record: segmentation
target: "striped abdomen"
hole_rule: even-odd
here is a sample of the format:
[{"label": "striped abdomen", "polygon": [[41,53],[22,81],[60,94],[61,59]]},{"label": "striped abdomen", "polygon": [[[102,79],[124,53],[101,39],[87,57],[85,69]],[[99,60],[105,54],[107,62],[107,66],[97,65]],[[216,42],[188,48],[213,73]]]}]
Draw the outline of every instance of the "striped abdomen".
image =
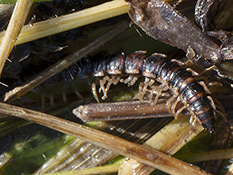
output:
[{"label": "striped abdomen", "polygon": [[[111,85],[112,84],[116,84],[119,82],[123,82],[129,85],[133,85],[136,81],[139,76],[143,76],[148,79],[155,80],[159,82],[168,88],[172,92],[173,96],[178,98],[183,103],[185,107],[191,114],[194,118],[198,120],[203,126],[206,129],[210,132],[213,132],[213,126],[215,118],[215,108],[212,99],[208,94],[207,90],[204,85],[200,82],[195,80],[191,72],[188,71],[175,62],[169,61],[165,58],[166,56],[162,54],[154,54],[146,58],[145,52],[139,51],[127,56],[123,53],[111,58],[105,59],[96,59],[91,62],[89,59],[84,62],[88,65],[81,64],[83,61],[76,64],[72,69],[74,71],[70,71],[74,76],[81,77],[89,75],[95,77],[104,78],[100,80],[100,87],[99,92],[102,91],[104,95],[103,94],[103,99],[107,98],[107,93]],[[94,96],[98,101],[97,91],[95,83],[94,82],[92,88]],[[129,76],[125,79],[121,77]]]},{"label": "striped abdomen", "polygon": [[[180,97],[181,101],[186,107],[193,117],[196,117],[200,122],[209,132],[213,132],[213,126],[215,119],[215,108],[212,99],[208,94],[202,83],[195,80],[191,72],[187,71],[175,62],[166,61],[165,59],[157,55],[155,56],[151,56],[146,59],[143,64],[143,67],[150,67],[150,70],[146,69],[143,70],[142,75],[150,78],[154,78],[161,83],[167,85],[172,92]],[[153,74],[150,73],[153,72]]]}]

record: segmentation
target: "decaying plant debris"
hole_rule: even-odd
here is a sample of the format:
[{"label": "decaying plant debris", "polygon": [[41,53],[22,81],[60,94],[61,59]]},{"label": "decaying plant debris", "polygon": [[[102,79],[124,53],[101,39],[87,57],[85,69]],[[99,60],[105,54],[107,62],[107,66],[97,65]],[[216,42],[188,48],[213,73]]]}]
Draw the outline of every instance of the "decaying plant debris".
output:
[{"label": "decaying plant debris", "polygon": [[[190,127],[189,116],[182,115],[176,120],[170,121],[173,119],[166,105],[166,99],[170,97],[170,93],[160,101],[157,106],[153,106],[135,101],[138,83],[133,87],[119,86],[110,89],[108,98],[105,103],[96,104],[91,94],[90,83],[97,80],[90,78],[84,80],[75,79],[68,74],[61,73],[53,78],[52,76],[62,71],[85,56],[89,56],[94,58],[107,57],[123,51],[127,53],[137,50],[147,50],[149,54],[155,52],[165,53],[176,59],[180,59],[197,72],[201,73],[200,78],[208,84],[214,84],[210,89],[218,110],[229,117],[232,109],[231,102],[232,86],[231,53],[232,44],[230,31],[233,25],[227,28],[228,31],[218,35],[230,38],[213,38],[217,35],[213,32],[208,35],[204,32],[213,26],[199,22],[202,30],[182,14],[182,9],[187,8],[194,12],[195,6],[189,0],[177,1],[148,0],[143,2],[118,0],[107,2],[103,1],[99,2],[93,1],[67,1],[67,3],[60,1],[33,3],[26,25],[22,29],[16,44],[22,44],[16,46],[9,57],[12,62],[6,62],[1,78],[1,89],[2,101],[0,111],[2,122],[0,143],[1,157],[0,174],[18,173],[37,174],[62,172],[68,173],[98,174],[102,173],[137,174],[149,174],[158,169],[170,174],[204,174],[220,172],[224,169],[219,167],[219,161],[213,161],[216,170],[210,172],[211,164],[206,162],[202,168],[188,163],[203,160],[228,158],[232,154],[231,143],[231,131],[224,121],[220,124],[221,116],[217,121],[216,128],[226,126],[227,137],[223,137],[225,131],[210,135],[198,124]],[[233,5],[223,1],[219,4],[219,8],[214,17],[207,19],[212,9],[204,11],[204,22],[214,21],[216,26],[223,26],[222,22],[217,20],[224,10],[228,12],[224,19],[226,22],[231,16],[224,4],[228,6]],[[165,45],[148,37],[136,25],[132,25],[127,14],[128,8],[131,19],[154,38],[189,52],[187,56],[194,62],[191,63],[184,58],[185,53]],[[96,121],[99,116],[105,122],[89,122],[85,123],[77,118],[71,113],[74,108],[78,117],[82,115],[84,121]],[[107,121],[113,117],[116,117],[120,121]],[[207,152],[211,144],[215,151]],[[145,4],[154,3],[154,9]],[[181,161],[193,156],[187,162]],[[207,153],[206,158],[199,155]],[[19,138],[14,140],[14,134]],[[169,156],[173,155],[183,160]],[[152,14],[148,15],[148,8]],[[123,16],[107,19],[119,15]],[[124,101],[111,103],[110,101]],[[30,1],[20,0],[25,3]],[[50,128],[59,132],[46,129]],[[26,119],[20,120],[14,117]],[[202,2],[198,1],[199,7]],[[161,10],[160,6],[166,7]],[[195,151],[190,153],[186,150]],[[53,35],[62,31],[63,33]],[[40,126],[31,123],[41,124]],[[203,9],[199,9],[201,14]],[[36,132],[34,128],[39,128]],[[37,157],[40,161],[36,162]],[[143,20],[139,20],[140,16]]]}]

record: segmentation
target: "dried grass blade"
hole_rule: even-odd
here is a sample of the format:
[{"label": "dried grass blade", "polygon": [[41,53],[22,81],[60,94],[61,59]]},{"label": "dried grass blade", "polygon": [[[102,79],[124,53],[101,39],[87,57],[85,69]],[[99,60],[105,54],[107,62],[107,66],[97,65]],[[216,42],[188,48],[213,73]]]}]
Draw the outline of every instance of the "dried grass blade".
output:
[{"label": "dried grass blade", "polygon": [[[75,175],[85,175],[104,174],[104,173],[108,174],[117,172],[120,165],[118,162],[117,164],[113,164],[102,166],[90,168],[82,169],[73,171],[69,171],[59,172],[51,173],[41,174],[44,175],[72,175],[70,174]],[[36,174],[38,174],[37,172]]]},{"label": "dried grass blade", "polygon": [[[127,12],[129,8],[128,4],[123,0],[115,0],[110,2],[104,3],[100,5],[77,12],[51,19],[44,21],[39,22],[32,25],[26,25],[23,27],[21,32],[17,40],[16,45],[24,43],[31,41],[48,36],[69,30],[82,26],[89,24],[106,19],[127,13]],[[0,32],[0,41],[1,39],[2,34]]]},{"label": "dried grass blade", "polygon": [[6,31],[5,30],[4,35],[1,42],[0,49],[0,76],[6,61],[12,50],[14,46],[18,36],[24,24],[30,10],[33,0],[18,0],[16,4],[12,15]]},{"label": "dried grass blade", "polygon": [[[116,153],[97,146],[83,141],[77,138],[75,138],[72,142],[63,148],[58,152],[57,152],[56,156],[50,159],[38,169],[35,173],[40,174],[47,173],[51,173],[63,171],[70,171],[80,169],[88,168],[92,168],[99,165],[103,165],[113,159],[118,155]],[[126,121],[122,120],[115,122],[98,122],[98,125],[96,122],[87,124],[88,126],[92,126],[97,129],[108,133],[110,132],[111,134],[138,143],[142,143],[146,140],[157,130],[156,128],[166,123],[166,120],[157,120],[151,119],[149,120],[142,120]],[[67,138],[72,138],[71,136],[67,136]],[[116,158],[113,162],[118,161]],[[123,162],[123,157],[120,161]],[[139,128],[136,130],[135,132],[135,128]],[[119,132],[119,127],[121,129]]]},{"label": "dried grass blade", "polygon": [[225,175],[233,175],[233,165],[232,163],[229,167],[229,168]]},{"label": "dried grass blade", "polygon": [[[155,135],[145,142],[145,145],[147,145],[155,149],[168,154],[173,155],[188,142],[204,129],[203,128],[202,126],[198,124],[195,127],[195,131],[194,129],[190,127],[189,121],[189,117],[181,116],[183,117],[180,117],[176,120],[174,120],[158,132]],[[126,160],[121,166],[119,173],[119,175],[124,174],[130,174],[135,171],[137,175],[141,175],[150,174],[153,170],[154,172],[154,168],[148,166],[138,162],[134,160]]]},{"label": "dried grass blade", "polygon": [[97,130],[92,128],[87,127],[79,124],[62,119],[43,113],[11,105],[3,103],[0,103],[0,113],[7,115],[10,115],[20,117],[56,130],[79,138],[115,152],[125,156],[136,160],[147,165],[161,170],[167,173],[171,174],[188,175],[186,174],[193,175],[203,175],[208,173],[202,171],[197,167],[193,166],[174,158],[170,157],[170,156],[160,152],[147,147],[136,144],[120,138]]}]

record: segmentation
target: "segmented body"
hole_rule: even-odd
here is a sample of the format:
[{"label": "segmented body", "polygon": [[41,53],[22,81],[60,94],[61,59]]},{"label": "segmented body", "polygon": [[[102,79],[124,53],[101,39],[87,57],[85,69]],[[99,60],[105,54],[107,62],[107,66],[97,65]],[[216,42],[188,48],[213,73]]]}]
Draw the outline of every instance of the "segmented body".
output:
[{"label": "segmented body", "polygon": [[[71,72],[79,76],[90,76],[101,78],[99,82],[99,92],[103,92],[103,99],[107,98],[107,93],[111,85],[121,82],[125,83],[129,85],[133,85],[139,76],[145,76],[145,82],[140,85],[141,93],[142,93],[150,87],[152,91],[157,89],[158,96],[161,95],[161,91],[169,89],[173,95],[171,102],[175,100],[170,110],[177,116],[182,110],[176,111],[176,106],[178,102],[182,102],[184,105],[183,109],[187,109],[191,114],[194,119],[199,121],[208,132],[213,132],[213,126],[215,118],[215,107],[212,98],[208,95],[208,91],[203,83],[195,80],[191,72],[182,67],[176,62],[168,61],[163,54],[154,54],[148,57],[145,56],[145,52],[139,51],[127,56],[123,53],[108,59],[100,59],[89,62],[88,67],[84,66],[85,64],[80,65],[80,63],[75,66]],[[92,89],[95,97],[98,102],[98,97],[96,87],[96,83],[93,83]],[[160,82],[161,86],[154,88],[153,84],[155,81]],[[129,76],[126,79],[125,76]]]}]

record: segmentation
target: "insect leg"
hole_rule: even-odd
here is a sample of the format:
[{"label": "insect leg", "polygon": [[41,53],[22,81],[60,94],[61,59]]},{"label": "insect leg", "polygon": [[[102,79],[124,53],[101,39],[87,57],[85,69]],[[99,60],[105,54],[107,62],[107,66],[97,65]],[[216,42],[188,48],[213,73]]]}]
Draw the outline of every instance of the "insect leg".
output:
[{"label": "insect leg", "polygon": [[[204,82],[202,81],[197,82],[203,87],[206,93],[210,94],[210,92],[208,88]],[[213,100],[211,100],[213,104],[214,104]],[[213,107],[215,110],[215,105]],[[212,98],[211,97],[211,99],[212,99]]]},{"label": "insect leg", "polygon": [[99,99],[97,93],[96,87],[96,83],[92,83],[92,92],[94,97],[99,104]]},{"label": "insect leg", "polygon": [[170,97],[168,101],[167,100],[167,105],[169,109],[169,111],[173,114],[175,119],[177,119],[179,114],[185,109],[187,108],[186,105],[182,106],[177,112],[176,109],[178,104],[181,100],[180,96],[176,95],[172,95],[174,96]]},{"label": "insect leg", "polygon": [[139,86],[139,94],[138,92],[139,99],[140,101],[144,101],[144,97],[146,96],[147,92],[151,93],[151,89],[147,88],[150,87],[154,84],[155,80],[151,79],[146,77],[144,82],[141,82]]},{"label": "insect leg", "polygon": [[153,104],[151,105],[153,105],[157,104],[159,97],[161,97],[163,91],[167,91],[168,90],[168,86],[164,84],[160,84],[159,86],[151,86],[151,91],[149,97],[149,102]]},{"label": "insect leg", "polygon": [[199,76],[200,76],[208,72],[209,71],[213,70],[217,71],[217,69],[216,65],[213,65],[209,67],[204,70],[200,73],[199,72]]},{"label": "insect leg", "polygon": [[105,91],[105,86],[104,86],[109,79],[110,79],[109,76],[105,76],[104,78],[99,81],[100,86],[99,91],[100,94],[102,90],[103,94]]},{"label": "insect leg", "polygon": [[[107,98],[107,92],[109,91],[110,87],[113,83],[115,85],[120,82],[121,77],[117,76],[112,76],[110,79],[107,75],[106,77],[108,78],[103,79],[103,81],[99,83],[102,83],[101,88],[102,92],[103,90],[103,94],[102,98],[103,100]],[[104,85],[106,83],[107,81],[107,84],[105,88]]]},{"label": "insect leg", "polygon": [[[179,61],[181,60],[172,59],[171,62],[175,62],[176,63],[180,66],[186,66],[192,64],[190,62],[192,61],[189,60],[185,62]],[[195,76],[199,75],[197,72],[190,68],[186,68],[187,71],[191,72],[193,76]]]},{"label": "insect leg", "polygon": [[195,126],[197,123],[197,122],[201,124],[201,123],[197,118],[195,115],[191,115],[190,118],[189,122],[192,130],[195,130]]},{"label": "insect leg", "polygon": [[136,81],[137,81],[139,77],[134,75],[129,75],[126,79],[122,79],[119,81],[125,84],[129,84],[127,85],[130,86],[134,85]]},{"label": "insect leg", "polygon": [[[179,110],[175,112],[174,117],[176,119],[178,119],[179,114],[188,107],[184,106],[186,105],[182,106]],[[176,107],[176,106],[175,105],[175,107]]]},{"label": "insect leg", "polygon": [[[212,97],[208,96],[207,97],[210,101],[211,105],[215,110],[215,112],[219,114],[225,121],[226,122],[228,122],[228,120],[226,116],[226,112],[224,106],[216,99],[215,98],[215,103],[213,101]],[[216,105],[215,104],[216,102],[217,106],[217,108],[216,110]]]}]

